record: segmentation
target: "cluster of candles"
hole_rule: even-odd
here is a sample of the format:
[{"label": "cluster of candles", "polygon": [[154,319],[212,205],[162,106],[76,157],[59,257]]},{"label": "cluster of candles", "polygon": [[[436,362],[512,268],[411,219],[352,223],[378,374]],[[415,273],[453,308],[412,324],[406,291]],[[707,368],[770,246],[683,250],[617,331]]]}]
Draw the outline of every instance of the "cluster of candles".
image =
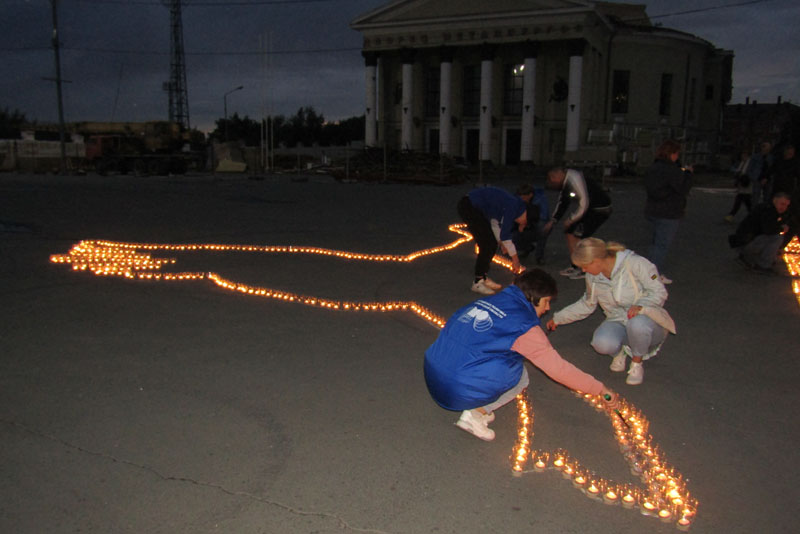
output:
[{"label": "cluster of candles", "polygon": [[783,256],[782,256],[788,271],[793,278],[792,283],[792,289],[799,305],[800,303],[800,241],[798,237],[794,237],[789,244],[785,247]]},{"label": "cluster of candles", "polygon": [[517,476],[530,472],[558,471],[589,498],[611,505],[620,505],[625,508],[638,509],[643,515],[657,518],[664,522],[674,523],[678,529],[686,531],[690,528],[696,516],[698,501],[689,494],[683,476],[668,464],[663,454],[647,432],[649,424],[645,416],[630,403],[618,397],[619,409],[609,410],[599,395],[577,394],[599,412],[603,412],[610,418],[620,450],[629,465],[632,474],[641,480],[643,487],[627,483],[618,483],[601,477],[585,466],[563,449],[552,451],[530,450],[530,444],[533,434],[533,416],[526,391],[517,396],[518,416],[517,437],[511,457],[512,473]]},{"label": "cluster of candles", "polygon": [[[588,395],[580,396],[599,411],[605,411],[611,419],[618,444],[633,473],[643,481],[644,488],[629,484],[619,484],[597,476],[562,449],[550,452],[529,449],[533,433],[533,414],[526,393],[517,396],[519,418],[517,438],[512,456],[512,473],[516,475],[532,471],[557,470],[588,496],[611,505],[620,504],[626,508],[637,508],[645,515],[657,517],[666,522],[674,522],[680,530],[688,530],[695,518],[698,502],[688,494],[683,477],[667,464],[658,447],[647,433],[648,423],[645,417],[629,403],[620,398],[620,410],[610,412],[599,397]],[[244,284],[228,280],[213,272],[163,272],[163,268],[176,264],[176,259],[152,257],[151,252],[228,252],[295,253],[330,256],[348,260],[388,262],[409,262],[421,257],[453,249],[473,239],[463,224],[449,225],[450,231],[460,234],[460,238],[448,244],[401,255],[359,253],[313,247],[204,244],[172,244],[130,243],[99,240],[84,240],[73,246],[67,254],[51,255],[50,262],[71,265],[73,270],[91,272],[99,276],[117,276],[129,279],[175,281],[207,280],[221,288],[239,293],[333,310],[379,312],[410,311],[438,328],[443,328],[445,320],[414,301],[368,302],[333,300]],[[792,244],[797,250],[787,249],[785,259],[792,255],[794,263],[789,267],[796,276],[800,245],[795,239]],[[507,258],[495,256],[492,261],[511,271],[513,265]]]}]

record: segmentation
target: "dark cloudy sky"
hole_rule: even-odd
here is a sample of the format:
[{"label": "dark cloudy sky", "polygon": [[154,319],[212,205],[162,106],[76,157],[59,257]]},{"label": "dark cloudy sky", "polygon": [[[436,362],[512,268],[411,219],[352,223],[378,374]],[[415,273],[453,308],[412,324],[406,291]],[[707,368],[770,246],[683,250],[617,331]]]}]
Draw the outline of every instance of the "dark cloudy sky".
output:
[{"label": "dark cloudy sky", "polygon": [[[355,17],[390,2],[381,0],[183,0],[183,29],[191,126],[211,130],[214,120],[223,116],[223,94],[242,84],[244,88],[228,95],[228,112],[257,118],[266,113],[292,115],[300,106],[312,106],[330,120],[363,114],[364,93],[363,61],[360,55],[360,35],[348,27]],[[161,85],[169,78],[170,16],[164,0],[57,0],[63,78],[71,82],[64,85],[65,120],[132,121],[166,119],[168,98]],[[779,97],[800,105],[800,0],[654,0],[644,3],[651,18],[664,26],[690,32],[734,53],[734,102],[743,102],[747,96],[761,102],[773,102]],[[19,110],[30,119],[46,122],[57,120],[55,84],[43,78],[54,77],[55,67],[51,43],[52,21],[50,0],[0,0],[0,109]]]}]

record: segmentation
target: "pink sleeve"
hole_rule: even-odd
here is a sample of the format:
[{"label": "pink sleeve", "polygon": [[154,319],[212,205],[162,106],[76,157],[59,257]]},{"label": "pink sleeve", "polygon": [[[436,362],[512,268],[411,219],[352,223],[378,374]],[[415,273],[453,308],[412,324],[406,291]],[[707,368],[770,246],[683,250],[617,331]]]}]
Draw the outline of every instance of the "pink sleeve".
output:
[{"label": "pink sleeve", "polygon": [[599,396],[603,388],[603,384],[590,375],[580,370],[572,364],[563,359],[552,346],[541,327],[535,326],[516,340],[511,348],[520,354],[554,380],[574,390]]}]

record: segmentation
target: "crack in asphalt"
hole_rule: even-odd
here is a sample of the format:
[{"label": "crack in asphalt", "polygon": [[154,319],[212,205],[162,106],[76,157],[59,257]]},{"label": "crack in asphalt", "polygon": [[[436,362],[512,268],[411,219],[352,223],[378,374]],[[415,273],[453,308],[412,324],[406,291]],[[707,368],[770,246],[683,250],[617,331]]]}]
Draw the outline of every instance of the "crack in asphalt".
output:
[{"label": "crack in asphalt", "polygon": [[150,466],[115,457],[106,453],[90,450],[21,423],[0,417],[0,422],[19,429],[32,435],[61,445],[81,453],[101,458],[148,472],[165,481],[171,481],[191,484],[197,486],[213,489],[231,496],[240,497],[279,508],[296,515],[303,516],[313,516],[336,521],[341,528],[356,532],[379,534],[391,534],[386,531],[356,527],[335,513],[309,511],[301,509],[248,492],[232,490],[218,484],[181,476],[167,475]]}]

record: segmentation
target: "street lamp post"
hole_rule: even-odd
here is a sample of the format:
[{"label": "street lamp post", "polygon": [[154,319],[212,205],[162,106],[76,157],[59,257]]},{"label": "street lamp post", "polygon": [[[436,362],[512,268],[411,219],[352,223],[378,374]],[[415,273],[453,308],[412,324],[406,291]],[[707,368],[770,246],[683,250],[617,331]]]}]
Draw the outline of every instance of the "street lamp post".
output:
[{"label": "street lamp post", "polygon": [[224,139],[227,143],[228,139],[228,132],[227,109],[227,96],[232,93],[239,90],[243,89],[243,85],[241,85],[225,93],[223,97],[224,103],[224,125],[225,123],[224,132]]}]

